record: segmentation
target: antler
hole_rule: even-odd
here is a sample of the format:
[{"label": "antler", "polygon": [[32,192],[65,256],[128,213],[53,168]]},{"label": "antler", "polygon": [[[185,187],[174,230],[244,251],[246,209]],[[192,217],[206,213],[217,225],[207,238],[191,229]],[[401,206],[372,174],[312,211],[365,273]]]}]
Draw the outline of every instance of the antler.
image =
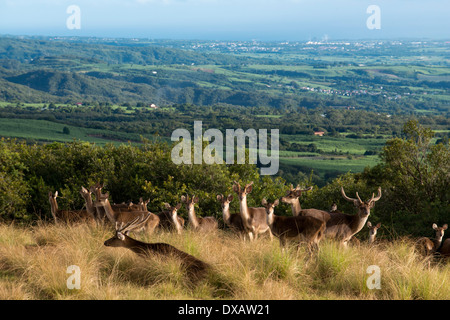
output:
[{"label": "antler", "polygon": [[344,199],[351,202],[357,202],[362,203],[361,198],[360,200],[359,196],[357,192],[356,194],[358,198],[358,199],[351,198],[346,195],[343,187],[341,187],[341,193]]},{"label": "antler", "polygon": [[377,197],[374,197],[374,193],[373,192],[372,197],[369,202],[374,202],[378,201],[381,197],[382,193],[381,195],[381,186],[380,188],[379,186],[378,191]]},{"label": "antler", "polygon": [[116,225],[115,227],[117,232],[122,233],[122,234],[132,230],[135,229],[142,227],[143,223],[144,225],[150,217],[150,213],[145,213],[147,214],[142,214],[138,216],[134,219],[126,223],[121,222],[120,227],[118,222],[116,220]]}]

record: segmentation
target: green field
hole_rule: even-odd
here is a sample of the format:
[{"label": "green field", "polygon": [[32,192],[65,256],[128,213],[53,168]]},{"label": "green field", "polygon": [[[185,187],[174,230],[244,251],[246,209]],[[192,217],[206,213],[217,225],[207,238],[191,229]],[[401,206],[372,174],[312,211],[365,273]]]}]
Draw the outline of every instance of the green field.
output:
[{"label": "green field", "polygon": [[[0,118],[0,136],[5,137],[24,139],[30,139],[38,141],[57,142],[69,142],[75,140],[85,141],[101,145],[108,143],[118,144],[130,142],[135,143],[142,141],[141,135],[137,134],[127,133],[96,129],[77,127],[53,122],[45,120],[23,119],[8,119]],[[63,127],[69,128],[71,134],[63,134]],[[144,138],[152,140],[156,138],[151,135],[142,135]]]}]

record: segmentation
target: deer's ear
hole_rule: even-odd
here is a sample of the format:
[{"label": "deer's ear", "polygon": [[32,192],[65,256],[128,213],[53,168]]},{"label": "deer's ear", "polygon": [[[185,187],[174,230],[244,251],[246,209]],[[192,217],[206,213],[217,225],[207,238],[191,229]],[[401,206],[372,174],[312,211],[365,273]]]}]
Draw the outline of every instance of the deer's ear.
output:
[{"label": "deer's ear", "polygon": [[442,230],[447,230],[448,226],[447,224],[444,224],[442,228],[444,229]]},{"label": "deer's ear", "polygon": [[436,230],[438,229],[437,223],[436,225],[435,222],[432,226],[433,229]]},{"label": "deer's ear", "polygon": [[263,206],[266,206],[267,204],[267,202],[265,198],[263,198],[261,202]]},{"label": "deer's ear", "polygon": [[181,200],[184,204],[186,202],[186,198],[183,194],[181,197]]},{"label": "deer's ear", "polygon": [[163,204],[166,209],[170,209],[172,207],[167,203],[165,203]]},{"label": "deer's ear", "polygon": [[177,210],[179,210],[181,207],[181,203],[178,203],[175,208]]},{"label": "deer's ear", "polygon": [[223,196],[224,195],[221,194],[217,195],[217,199],[218,201],[222,201],[223,197]]},{"label": "deer's ear", "polygon": [[196,195],[193,199],[194,204],[195,203],[198,203],[199,201],[198,195],[197,197]]},{"label": "deer's ear", "polygon": [[279,205],[279,199],[276,199],[273,204],[275,206]]},{"label": "deer's ear", "polygon": [[376,225],[377,229],[381,227],[381,223],[379,223]]},{"label": "deer's ear", "polygon": [[367,222],[367,227],[370,228],[372,227],[372,225],[370,221]]},{"label": "deer's ear", "polygon": [[246,190],[247,195],[248,194],[252,192],[253,186],[251,183],[250,185],[246,186],[246,189],[245,187]]},{"label": "deer's ear", "polygon": [[233,190],[235,193],[239,193],[239,186],[236,184],[233,185]]},{"label": "deer's ear", "polygon": [[230,203],[233,199],[233,195],[228,195],[227,199]]},{"label": "deer's ear", "polygon": [[125,239],[125,237],[121,232],[117,232],[117,238],[121,240],[122,241],[126,240]]}]

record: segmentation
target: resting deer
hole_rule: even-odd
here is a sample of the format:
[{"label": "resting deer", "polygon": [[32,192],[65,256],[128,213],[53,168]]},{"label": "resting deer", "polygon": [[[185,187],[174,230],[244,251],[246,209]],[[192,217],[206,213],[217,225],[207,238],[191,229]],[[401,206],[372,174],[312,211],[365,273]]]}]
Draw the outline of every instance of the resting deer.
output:
[{"label": "resting deer", "polygon": [[290,204],[292,210],[293,216],[297,216],[301,215],[306,216],[310,216],[323,221],[328,221],[330,217],[328,212],[312,208],[308,209],[302,209],[299,200],[299,198],[303,192],[309,191],[313,189],[312,186],[305,189],[301,189],[298,185],[296,188],[292,188],[291,184],[291,189],[287,192],[286,196],[281,198],[282,202]]},{"label": "resting deer", "polygon": [[181,207],[181,203],[179,203],[174,207],[167,203],[163,203],[166,209],[167,210],[157,214],[160,220],[159,226],[164,229],[169,230],[174,230],[179,234],[181,234],[184,226],[185,222],[183,218],[178,216],[177,212]]},{"label": "resting deer", "polygon": [[364,227],[370,214],[370,209],[374,207],[376,201],[378,201],[381,197],[381,188],[378,188],[378,194],[376,198],[373,193],[370,200],[364,202],[359,198],[358,192],[356,193],[357,199],[350,198],[346,195],[343,186],[341,189],[341,193],[344,199],[353,203],[358,210],[357,215],[351,215],[339,212],[329,212],[330,218],[327,222],[325,234],[327,238],[333,238],[341,242],[345,246],[347,246],[348,241]]},{"label": "resting deer", "polygon": [[246,232],[243,223],[242,218],[239,213],[235,213],[231,214],[230,211],[230,204],[233,199],[233,195],[229,195],[225,197],[221,194],[217,195],[217,199],[221,204],[223,216],[224,223],[231,229],[235,232],[242,233]]},{"label": "resting deer", "polygon": [[138,215],[148,214],[149,216],[145,223],[139,231],[146,230],[147,233],[151,234],[159,223],[159,217],[145,209],[140,211],[131,211],[127,209],[123,210],[114,210],[111,205],[109,199],[109,193],[99,195],[95,204],[96,207],[102,207],[105,213],[109,220],[113,222],[113,224],[119,223],[128,223],[129,221],[133,221],[136,217]]},{"label": "resting deer", "polygon": [[191,280],[197,280],[203,276],[210,267],[208,264],[180,250],[169,244],[163,243],[145,243],[131,238],[127,235],[130,231],[134,231],[141,228],[148,223],[148,219],[150,218],[150,214],[139,214],[132,220],[125,223],[116,223],[115,226],[116,230],[114,236],[104,242],[104,246],[115,247],[123,247],[129,249],[139,255],[145,257],[150,256],[154,254],[174,256],[175,257],[181,259],[181,263],[192,278]]},{"label": "resting deer", "polygon": [[254,239],[257,239],[258,235],[269,231],[270,238],[273,239],[273,236],[269,227],[267,224],[266,213],[265,208],[261,207],[256,208],[254,207],[248,207],[247,202],[247,194],[251,193],[252,189],[253,182],[249,183],[243,188],[241,188],[240,184],[235,181],[233,187],[234,192],[238,193],[240,204],[240,213],[246,233],[251,241]]},{"label": "resting deer", "polygon": [[381,223],[376,224],[378,225],[373,226],[370,221],[367,222],[367,226],[369,229],[369,236],[368,240],[369,244],[373,244],[375,242],[376,238],[377,230],[381,227]]},{"label": "resting deer", "polygon": [[432,239],[425,237],[419,238],[417,242],[417,247],[419,251],[420,252],[425,256],[431,255],[438,251],[441,245],[444,234],[444,231],[447,230],[448,226],[449,225],[445,224],[441,227],[438,227],[435,223],[431,226],[435,231],[435,237],[436,238]]},{"label": "resting deer", "polygon": [[283,248],[285,245],[287,240],[292,240],[296,241],[298,246],[299,246],[301,242],[306,242],[310,251],[314,248],[318,248],[319,243],[324,234],[326,226],[326,222],[309,216],[278,216],[274,214],[274,209],[279,203],[278,199],[273,202],[275,203],[268,203],[264,198],[261,203],[265,208],[267,215],[267,223],[275,236],[279,238],[280,244]]},{"label": "resting deer", "polygon": [[190,225],[195,231],[205,232],[209,232],[214,231],[218,229],[218,223],[216,219],[212,216],[204,217],[197,217],[195,211],[195,204],[198,203],[199,199],[198,197],[194,196],[190,198],[187,194],[186,196],[182,195],[180,201],[186,205],[186,209],[188,213],[188,217]]}]

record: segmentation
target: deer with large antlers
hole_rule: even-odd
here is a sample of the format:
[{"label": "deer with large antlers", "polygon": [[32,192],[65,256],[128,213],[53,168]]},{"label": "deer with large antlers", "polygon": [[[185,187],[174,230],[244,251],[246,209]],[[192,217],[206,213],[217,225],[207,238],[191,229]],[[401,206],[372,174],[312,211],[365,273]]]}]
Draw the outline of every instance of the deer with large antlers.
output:
[{"label": "deer with large antlers", "polygon": [[357,199],[350,198],[346,195],[343,186],[341,189],[341,193],[344,199],[353,203],[358,210],[357,215],[351,215],[339,212],[330,212],[330,218],[327,222],[325,234],[327,238],[333,238],[341,242],[345,246],[347,245],[348,241],[364,227],[370,214],[370,210],[374,207],[376,201],[378,201],[381,197],[381,188],[378,188],[378,195],[372,194],[371,200],[365,201],[361,200],[357,191],[356,193]]},{"label": "deer with large antlers", "polygon": [[230,204],[233,199],[233,195],[229,195],[225,198],[222,194],[218,194],[220,195],[217,195],[217,199],[221,204],[223,216],[224,223],[232,230],[235,232],[244,234],[245,230],[242,219],[241,215],[239,213],[235,213],[231,214],[230,211]]},{"label": "deer with large antlers", "polygon": [[321,220],[327,222],[330,218],[329,213],[325,211],[312,208],[308,209],[302,209],[300,203],[299,199],[302,193],[312,190],[313,188],[312,186],[305,189],[301,189],[298,185],[295,189],[291,184],[291,188],[287,192],[286,196],[282,197],[281,200],[283,202],[291,205],[291,209],[294,217],[299,215],[306,216],[310,216]]},{"label": "deer with large antlers", "polygon": [[203,232],[209,232],[214,231],[218,229],[218,223],[216,219],[212,216],[204,217],[197,217],[195,211],[195,204],[199,202],[199,198],[195,196],[189,198],[189,195],[183,196],[182,194],[181,198],[181,202],[185,204],[188,215],[189,223],[192,229],[196,231]]},{"label": "deer with large antlers", "polygon": [[185,222],[185,220],[177,214],[178,210],[180,209],[182,204],[180,203],[179,203],[174,207],[167,203],[163,203],[166,210],[162,212],[157,214],[160,220],[159,226],[163,229],[168,230],[175,230],[178,234],[182,233]]},{"label": "deer with large antlers", "polygon": [[294,240],[297,244],[299,246],[301,242],[305,242],[311,252],[314,248],[318,248],[318,245],[324,234],[326,226],[326,222],[310,216],[278,216],[274,214],[274,208],[279,204],[279,200],[277,199],[272,203],[268,203],[264,198],[261,203],[265,208],[267,215],[267,223],[275,236],[279,238],[280,244],[283,248],[285,246],[287,240]]},{"label": "deer with large antlers", "polygon": [[448,226],[449,225],[445,224],[441,227],[438,227],[435,223],[431,226],[435,232],[435,237],[436,238],[432,239],[425,237],[419,238],[417,241],[416,246],[419,252],[425,256],[431,255],[438,251],[440,248],[444,234],[445,230],[447,230]]},{"label": "deer with large antlers", "polygon": [[51,191],[48,193],[51,211],[51,213],[54,219],[55,223],[64,222],[68,223],[73,222],[80,222],[93,221],[95,218],[86,210],[60,210],[57,203],[58,191],[55,191],[54,195]]},{"label": "deer with large antlers", "polygon": [[167,243],[145,243],[131,238],[127,235],[129,232],[141,229],[145,225],[150,217],[150,213],[136,215],[134,219],[125,223],[120,223],[116,222],[115,226],[116,230],[114,236],[104,242],[104,245],[110,247],[123,247],[128,249],[143,257],[147,257],[156,254],[175,257],[181,259],[181,263],[186,269],[192,280],[197,280],[204,276],[205,272],[211,267],[208,264],[182,251]]},{"label": "deer with large antlers", "polygon": [[237,193],[239,197],[240,205],[240,213],[246,233],[251,241],[254,239],[257,239],[258,235],[263,233],[268,232],[271,239],[274,239],[270,229],[267,223],[266,215],[266,211],[264,207],[248,207],[247,202],[247,195],[252,192],[253,186],[252,188],[253,182],[249,183],[242,188],[239,183],[235,181],[233,187],[233,191]]}]

